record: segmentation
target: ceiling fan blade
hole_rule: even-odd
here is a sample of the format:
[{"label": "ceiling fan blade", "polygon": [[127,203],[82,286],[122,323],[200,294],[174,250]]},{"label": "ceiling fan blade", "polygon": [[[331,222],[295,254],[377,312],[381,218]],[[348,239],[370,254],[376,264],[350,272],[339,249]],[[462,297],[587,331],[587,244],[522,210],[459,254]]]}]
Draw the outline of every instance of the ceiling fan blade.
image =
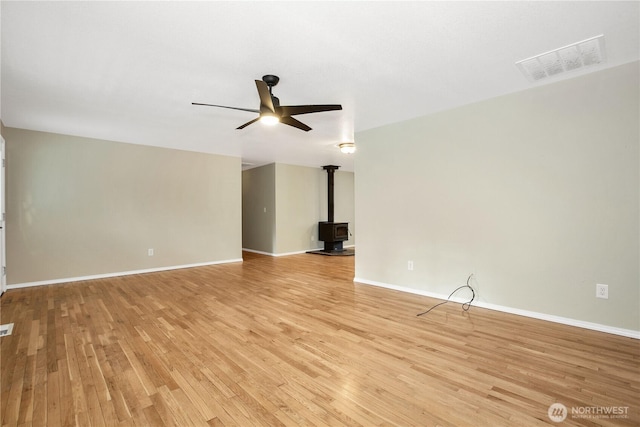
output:
[{"label": "ceiling fan blade", "polygon": [[259,120],[260,120],[260,117],[258,117],[236,128],[238,130],[243,129],[248,126],[254,123]]},{"label": "ceiling fan blade", "polygon": [[269,89],[267,84],[263,81],[259,80],[255,80],[256,86],[260,97],[261,105],[261,109],[262,111],[264,106],[271,113],[275,114],[275,110]]},{"label": "ceiling fan blade", "polygon": [[312,129],[312,128],[305,124],[292,117],[288,116],[285,116],[280,118],[280,122],[287,125],[295,127],[304,131],[308,131]]},{"label": "ceiling fan blade", "polygon": [[192,103],[192,105],[207,106],[217,107],[222,108],[237,110],[252,112],[256,113],[260,113],[260,110],[243,108],[226,106],[210,104],[198,103]]},{"label": "ceiling fan blade", "polygon": [[280,114],[283,116],[289,116],[327,111],[342,110],[342,106],[338,104],[333,104],[329,105],[310,105],[288,106],[283,106],[279,107]]}]

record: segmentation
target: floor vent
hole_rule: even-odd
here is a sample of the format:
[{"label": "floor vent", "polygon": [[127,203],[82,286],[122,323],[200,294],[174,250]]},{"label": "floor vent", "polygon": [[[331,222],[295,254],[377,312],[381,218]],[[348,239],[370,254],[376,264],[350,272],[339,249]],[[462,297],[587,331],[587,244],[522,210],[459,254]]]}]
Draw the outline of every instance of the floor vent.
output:
[{"label": "floor vent", "polygon": [[8,324],[0,325],[0,337],[2,337],[7,336],[12,334],[14,324],[12,323]]},{"label": "floor vent", "polygon": [[565,72],[595,65],[605,62],[606,58],[604,46],[604,35],[600,35],[576,43],[547,52],[516,62],[518,69],[531,81],[536,81],[557,75]]}]

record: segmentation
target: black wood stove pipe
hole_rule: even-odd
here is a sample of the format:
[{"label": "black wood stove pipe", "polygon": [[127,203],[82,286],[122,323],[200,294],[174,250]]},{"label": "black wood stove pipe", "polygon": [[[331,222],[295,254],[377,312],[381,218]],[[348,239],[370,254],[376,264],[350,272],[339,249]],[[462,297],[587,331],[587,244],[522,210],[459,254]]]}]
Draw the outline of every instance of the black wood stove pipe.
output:
[{"label": "black wood stove pipe", "polygon": [[327,171],[328,177],[328,184],[327,188],[328,192],[328,217],[327,221],[331,223],[334,222],[334,173],[340,166],[331,165],[327,165],[322,168]]}]

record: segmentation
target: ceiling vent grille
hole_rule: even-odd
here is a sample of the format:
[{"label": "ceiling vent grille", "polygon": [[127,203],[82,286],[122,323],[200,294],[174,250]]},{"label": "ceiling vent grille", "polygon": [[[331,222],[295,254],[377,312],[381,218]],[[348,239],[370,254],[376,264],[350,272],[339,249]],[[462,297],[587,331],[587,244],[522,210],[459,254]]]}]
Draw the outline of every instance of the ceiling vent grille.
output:
[{"label": "ceiling vent grille", "polygon": [[604,44],[604,36],[600,35],[547,52],[516,62],[516,65],[525,76],[531,81],[536,81],[557,75],[566,72],[603,63],[606,59]]}]

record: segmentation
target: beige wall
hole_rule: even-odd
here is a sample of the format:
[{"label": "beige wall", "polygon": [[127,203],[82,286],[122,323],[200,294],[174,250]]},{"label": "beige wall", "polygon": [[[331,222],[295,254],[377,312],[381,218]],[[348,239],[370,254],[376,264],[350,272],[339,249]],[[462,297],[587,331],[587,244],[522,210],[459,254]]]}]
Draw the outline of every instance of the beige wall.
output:
[{"label": "beige wall", "polygon": [[[7,244],[8,284],[17,284],[241,259],[241,167],[239,158],[220,156],[9,128],[3,128],[3,134],[7,142]],[[148,256],[148,248],[154,248],[154,256]]]},{"label": "beige wall", "polygon": [[264,166],[242,171],[242,248],[267,253],[273,253],[275,249],[276,205],[275,200],[275,163]]},{"label": "beige wall", "polygon": [[[318,221],[327,221],[327,174],[324,169],[280,164],[276,164],[276,203],[277,209],[276,234],[277,240],[276,253],[288,253],[313,249],[322,248],[324,243],[318,240]],[[354,185],[354,173],[337,170],[334,176],[334,210],[335,222],[349,222],[349,229],[352,234],[349,240],[342,243],[346,246],[355,245]]]},{"label": "beige wall", "polygon": [[[316,168],[282,164],[272,164],[243,171],[243,248],[278,255],[317,249],[323,247],[323,242],[318,241],[318,221],[327,221],[327,173],[320,167]],[[354,180],[353,172],[338,171],[334,175],[334,189],[335,221],[349,222],[349,228],[352,235],[348,241],[344,242],[345,246],[355,245]]]},{"label": "beige wall", "polygon": [[[334,211],[335,221],[340,222],[348,222],[350,235],[348,240],[343,243],[344,247],[351,246],[355,246],[356,242],[355,194],[355,174],[352,172],[337,170],[334,176]],[[320,221],[327,220],[327,199],[326,194],[327,180],[326,171],[323,170],[321,179],[324,184],[321,198],[322,202],[321,209]],[[320,246],[324,246],[321,242]]]},{"label": "beige wall", "polygon": [[322,169],[282,164],[276,164],[276,207],[277,211],[276,226],[276,247],[274,252],[278,254],[304,251],[317,248],[321,246],[317,239],[317,224],[319,220],[322,188],[326,189],[326,183],[322,184],[320,173]]},{"label": "beige wall", "polygon": [[[356,270],[358,280],[446,296],[473,272],[480,302],[634,331],[640,331],[639,214],[639,69],[638,62],[496,98],[441,113],[358,133],[358,156],[356,164],[356,220],[359,231]],[[595,299],[596,283],[609,284],[609,300]],[[414,261],[414,271],[408,271],[407,260]]]}]

